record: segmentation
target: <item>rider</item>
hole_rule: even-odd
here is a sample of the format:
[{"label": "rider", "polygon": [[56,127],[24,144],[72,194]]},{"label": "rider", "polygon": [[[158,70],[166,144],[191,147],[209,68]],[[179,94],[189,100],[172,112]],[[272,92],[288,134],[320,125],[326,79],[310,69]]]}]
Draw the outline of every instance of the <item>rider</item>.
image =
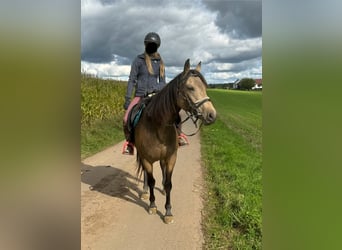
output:
[{"label": "rider", "polygon": [[[134,146],[131,141],[127,123],[128,115],[133,106],[139,102],[144,97],[159,91],[166,85],[165,76],[165,65],[160,55],[157,51],[161,44],[161,40],[158,34],[154,32],[149,32],[144,39],[145,50],[143,54],[138,55],[132,63],[125,98],[124,109],[126,110],[123,122],[123,128],[126,140],[123,151],[123,154],[133,154],[134,150]],[[188,143],[184,139],[184,135],[180,133],[180,140],[179,145],[184,145]],[[131,102],[132,91],[135,88],[134,98]]]}]

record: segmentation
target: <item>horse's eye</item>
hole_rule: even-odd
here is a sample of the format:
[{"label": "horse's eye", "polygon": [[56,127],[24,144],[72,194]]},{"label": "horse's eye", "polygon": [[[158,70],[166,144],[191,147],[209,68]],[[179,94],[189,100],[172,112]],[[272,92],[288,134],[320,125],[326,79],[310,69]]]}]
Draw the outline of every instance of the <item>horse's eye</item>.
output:
[{"label": "horse's eye", "polygon": [[190,86],[187,86],[187,89],[190,91],[194,91],[194,87]]}]

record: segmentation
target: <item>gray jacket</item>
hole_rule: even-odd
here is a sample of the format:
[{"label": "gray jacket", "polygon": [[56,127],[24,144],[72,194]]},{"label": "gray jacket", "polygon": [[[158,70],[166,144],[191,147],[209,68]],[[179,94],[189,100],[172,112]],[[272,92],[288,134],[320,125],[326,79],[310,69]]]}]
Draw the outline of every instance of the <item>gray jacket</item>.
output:
[{"label": "gray jacket", "polygon": [[163,88],[166,85],[165,78],[161,78],[159,73],[160,71],[160,59],[151,59],[154,75],[150,75],[145,62],[145,58],[144,53],[136,57],[131,66],[131,70],[128,82],[127,90],[125,95],[126,103],[129,103],[131,98],[134,87],[135,87],[135,96],[141,97],[147,94],[151,93],[155,91],[157,92]]}]

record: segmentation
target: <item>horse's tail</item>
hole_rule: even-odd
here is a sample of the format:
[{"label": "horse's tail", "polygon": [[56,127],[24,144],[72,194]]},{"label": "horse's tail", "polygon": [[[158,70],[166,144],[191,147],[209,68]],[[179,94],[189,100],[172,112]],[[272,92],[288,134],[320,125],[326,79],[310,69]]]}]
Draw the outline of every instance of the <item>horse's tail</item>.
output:
[{"label": "horse's tail", "polygon": [[141,176],[143,171],[143,167],[141,157],[140,159],[138,152],[137,154],[136,160],[137,164],[137,172],[136,172],[138,180],[139,179],[141,179]]}]

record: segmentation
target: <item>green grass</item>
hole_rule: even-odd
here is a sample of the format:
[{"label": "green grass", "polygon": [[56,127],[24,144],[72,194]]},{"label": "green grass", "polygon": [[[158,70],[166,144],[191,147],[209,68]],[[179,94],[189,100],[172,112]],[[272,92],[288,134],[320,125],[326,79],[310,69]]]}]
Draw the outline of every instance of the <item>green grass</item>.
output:
[{"label": "green grass", "polygon": [[208,94],[212,99],[218,114],[215,124],[203,128],[201,135],[202,151],[202,157],[206,171],[206,182],[208,190],[206,200],[204,221],[205,237],[205,249],[261,249],[261,242],[262,232],[261,228],[262,198],[262,188],[261,184],[262,170],[261,166],[262,162],[261,153],[262,144],[261,129],[261,92],[214,90],[208,90]]},{"label": "green grass", "polygon": [[81,127],[81,160],[96,153],[102,150],[123,140],[124,140],[124,136],[122,126],[122,121],[123,113],[122,116],[118,115],[118,116],[111,119],[106,120],[102,120],[95,122],[90,126],[85,125]]}]

